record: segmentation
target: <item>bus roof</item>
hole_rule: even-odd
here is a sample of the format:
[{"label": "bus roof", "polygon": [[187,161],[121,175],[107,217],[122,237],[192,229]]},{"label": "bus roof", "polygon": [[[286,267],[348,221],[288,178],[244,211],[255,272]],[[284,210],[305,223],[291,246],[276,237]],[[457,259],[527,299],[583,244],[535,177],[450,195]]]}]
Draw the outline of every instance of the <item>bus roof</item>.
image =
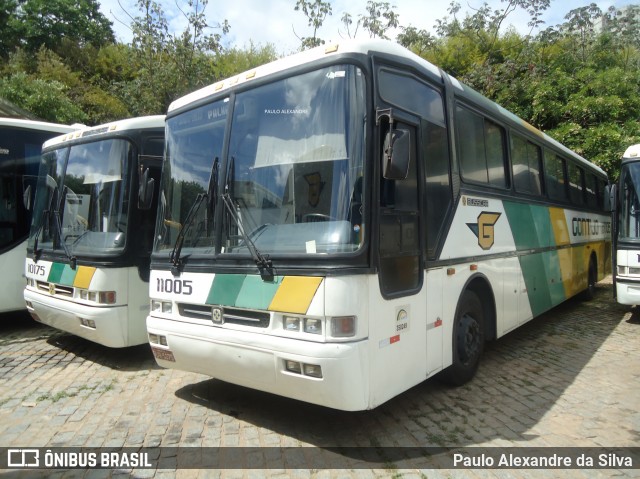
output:
[{"label": "bus roof", "polygon": [[636,144],[628,147],[625,151],[623,155],[623,159],[630,159],[628,158],[636,159],[640,159],[640,144]]},{"label": "bus roof", "polygon": [[343,40],[321,46],[291,55],[274,61],[212,84],[178,99],[171,103],[168,111],[170,112],[217,93],[221,92],[237,85],[245,83],[254,79],[263,78],[271,74],[306,64],[335,55],[347,53],[354,53],[367,54],[373,51],[380,53],[405,57],[410,54],[433,74],[439,76],[439,69],[395,42],[373,39],[375,40]]},{"label": "bus roof", "polygon": [[[180,98],[171,103],[168,110],[169,113],[198,101],[258,78],[263,78],[272,74],[319,60],[330,56],[348,53],[365,54],[375,53],[397,57],[413,63],[414,67],[418,70],[423,70],[435,80],[444,83],[443,75],[446,75],[441,69],[397,43],[387,40],[373,39],[371,40],[341,40],[285,57],[212,84]],[[590,169],[606,175],[603,170],[517,116],[450,75],[447,75],[456,91],[457,97],[467,100],[494,114],[496,118],[517,126],[538,137],[546,143]]]},{"label": "bus roof", "polygon": [[54,137],[48,140],[44,143],[43,148],[50,148],[58,146],[62,143],[71,140],[75,140],[86,137],[94,139],[96,135],[121,132],[136,129],[141,129],[160,128],[164,126],[165,115],[154,115],[120,120],[99,125],[92,127],[84,127],[74,132]]},{"label": "bus roof", "polygon": [[67,133],[78,129],[78,125],[66,125],[33,120],[10,118],[0,117],[0,126],[28,129],[61,133]]}]

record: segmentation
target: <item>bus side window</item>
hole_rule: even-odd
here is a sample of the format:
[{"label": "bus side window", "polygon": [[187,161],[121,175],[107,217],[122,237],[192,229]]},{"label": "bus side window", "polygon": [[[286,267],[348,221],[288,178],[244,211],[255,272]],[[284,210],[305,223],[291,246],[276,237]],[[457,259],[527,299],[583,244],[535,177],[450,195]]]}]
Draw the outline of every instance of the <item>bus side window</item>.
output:
[{"label": "bus side window", "polygon": [[584,189],[583,182],[584,174],[582,169],[572,162],[568,163],[569,186],[570,198],[573,203],[580,206],[584,204]]},{"label": "bus side window", "polygon": [[598,189],[597,180],[596,176],[590,173],[585,173],[585,189],[587,206],[594,209],[598,207]]},{"label": "bus side window", "polygon": [[511,146],[512,168],[514,185],[517,192],[538,195],[542,194],[540,171],[541,171],[541,152],[539,147],[519,135],[511,133]]},{"label": "bus side window", "polygon": [[456,108],[456,120],[457,124],[460,164],[463,181],[503,188],[507,186],[505,143],[505,132],[503,128],[490,120],[458,104]]},{"label": "bus side window", "polygon": [[550,199],[563,201],[567,199],[566,181],[565,177],[564,160],[553,153],[549,151],[545,151],[544,160],[544,169],[547,191]]},{"label": "bus side window", "polygon": [[447,216],[451,207],[452,198],[449,169],[449,148],[446,128],[426,121],[426,126],[424,160],[426,177],[426,192],[425,199],[427,254],[429,258],[436,258],[437,246],[443,232]]}]

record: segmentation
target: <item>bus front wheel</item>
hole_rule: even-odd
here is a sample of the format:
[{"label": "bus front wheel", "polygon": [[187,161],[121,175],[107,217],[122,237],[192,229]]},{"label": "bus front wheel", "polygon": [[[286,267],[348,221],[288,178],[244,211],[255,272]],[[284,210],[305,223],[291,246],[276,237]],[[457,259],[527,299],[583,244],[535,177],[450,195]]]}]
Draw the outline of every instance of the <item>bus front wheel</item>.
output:
[{"label": "bus front wheel", "polygon": [[471,380],[474,376],[477,370],[484,345],[484,316],[482,304],[475,292],[467,290],[462,295],[458,305],[453,328],[453,364],[442,373],[444,381],[455,386],[461,385]]}]

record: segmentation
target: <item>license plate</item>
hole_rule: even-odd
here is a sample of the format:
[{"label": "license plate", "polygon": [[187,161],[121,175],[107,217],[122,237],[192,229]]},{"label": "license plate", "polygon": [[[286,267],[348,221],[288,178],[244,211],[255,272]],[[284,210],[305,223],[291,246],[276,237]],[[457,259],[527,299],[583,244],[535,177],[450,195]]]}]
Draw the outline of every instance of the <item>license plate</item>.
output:
[{"label": "license plate", "polygon": [[173,354],[170,350],[166,350],[153,347],[152,346],[152,351],[157,360],[158,359],[172,362],[176,362]]}]

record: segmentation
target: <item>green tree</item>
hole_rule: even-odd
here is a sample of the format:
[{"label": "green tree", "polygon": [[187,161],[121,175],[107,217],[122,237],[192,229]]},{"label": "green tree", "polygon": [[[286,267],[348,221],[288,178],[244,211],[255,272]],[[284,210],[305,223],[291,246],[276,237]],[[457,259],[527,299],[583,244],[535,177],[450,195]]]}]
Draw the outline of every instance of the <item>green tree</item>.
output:
[{"label": "green tree", "polygon": [[312,28],[312,36],[308,37],[300,37],[296,34],[301,43],[300,49],[303,50],[319,46],[326,42],[318,36],[318,31],[322,26],[326,18],[332,14],[332,7],[330,3],[320,0],[296,0],[295,11],[301,11],[307,19],[308,26]]},{"label": "green tree", "polygon": [[[222,35],[228,33],[230,27],[227,21],[213,25],[208,24],[205,14],[205,10],[208,4],[208,0],[188,0],[190,11],[180,10],[187,21],[188,25],[180,36],[172,36],[169,45],[169,49],[172,62],[177,70],[178,78],[178,94],[184,94],[211,81],[211,56],[218,56],[223,50],[221,43]],[[213,30],[218,30],[221,32],[207,33]]]},{"label": "green tree", "polygon": [[227,78],[278,59],[274,44],[260,45],[256,45],[251,41],[244,49],[234,48],[228,49],[216,56],[213,68],[214,76],[218,79]]},{"label": "green tree", "polygon": [[7,58],[19,43],[19,33],[16,27],[19,27],[19,22],[16,17],[18,9],[18,4],[17,0],[0,0],[0,25],[3,25],[0,29],[0,58]]},{"label": "green tree", "polygon": [[390,39],[386,34],[390,29],[399,27],[399,16],[394,10],[395,6],[391,6],[390,2],[377,2],[372,0],[368,0],[366,7],[367,14],[360,14],[354,26],[353,17],[348,11],[342,14],[341,21],[345,28],[348,38],[355,38],[360,27],[369,32],[370,38],[375,38]]},{"label": "green tree", "polygon": [[77,122],[84,123],[88,117],[67,95],[68,89],[60,82],[28,77],[26,73],[20,72],[0,79],[0,97],[8,100],[20,107],[47,121],[72,124]]},{"label": "green tree", "polygon": [[33,53],[43,46],[54,51],[58,51],[62,40],[69,39],[80,45],[91,44],[97,46],[101,46],[115,41],[111,23],[99,10],[99,3],[95,0],[25,0],[20,3],[15,20],[9,27],[16,29],[20,36],[22,46]]}]

